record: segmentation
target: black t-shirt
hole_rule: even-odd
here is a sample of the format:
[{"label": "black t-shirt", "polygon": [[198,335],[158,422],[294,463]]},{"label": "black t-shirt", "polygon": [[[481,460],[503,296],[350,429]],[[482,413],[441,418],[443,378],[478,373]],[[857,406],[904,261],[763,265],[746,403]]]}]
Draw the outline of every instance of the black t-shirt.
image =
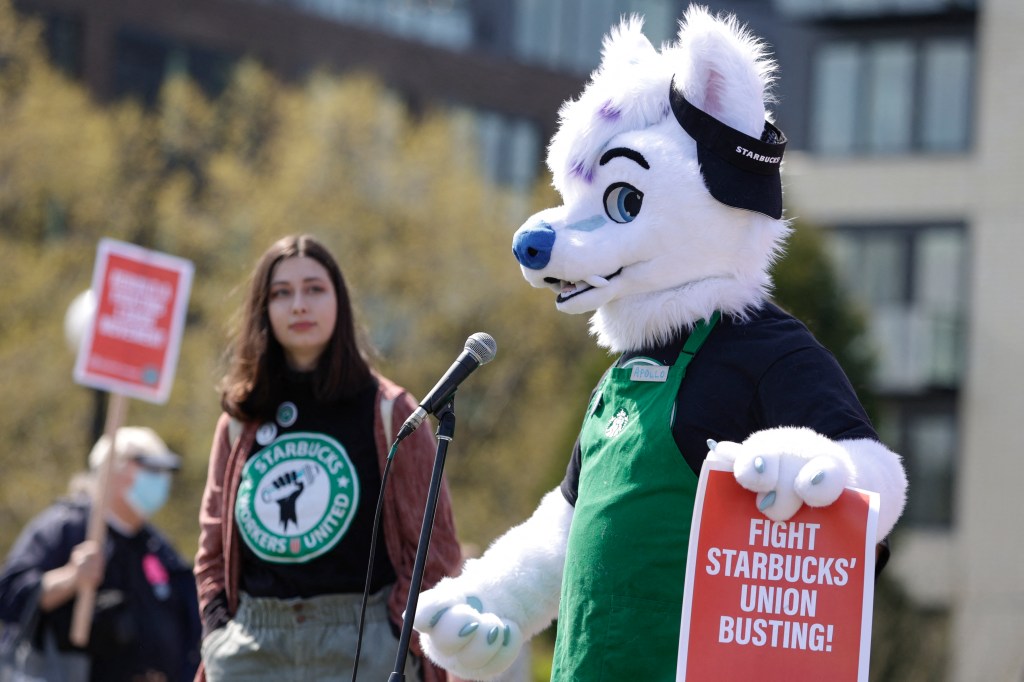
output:
[{"label": "black t-shirt", "polygon": [[[194,648],[198,630],[193,621],[197,606],[194,597],[182,598],[184,587],[174,586],[167,564],[176,559],[161,550],[163,544],[145,528],[131,538],[111,529],[114,551],[107,563],[105,581],[121,589],[101,589],[97,594],[90,650],[92,654],[92,680],[138,679],[146,671],[164,671],[168,679],[175,679],[183,665],[180,652]],[[183,563],[173,565],[178,580],[183,580],[187,574],[182,573]],[[190,623],[188,630],[182,627],[182,623]],[[194,669],[196,661],[189,668]]]},{"label": "black t-shirt", "polygon": [[[351,398],[322,402],[314,397],[309,374],[290,373],[274,421],[262,424],[245,467],[234,513],[242,536],[240,589],[253,597],[306,598],[325,594],[360,593],[364,590],[373,524],[382,479],[373,430],[377,385],[373,384]],[[397,579],[381,533],[378,537],[371,590],[376,591]]]},{"label": "black t-shirt", "polygon": [[[804,426],[833,439],[878,438],[848,379],[831,353],[816,340],[803,324],[773,304],[767,303],[744,322],[737,322],[724,315],[688,367],[677,397],[673,435],[681,453],[694,472],[698,474],[708,451],[707,440],[740,442],[756,431],[779,426]],[[665,344],[622,355],[614,366],[620,366],[632,358],[645,356],[665,365],[675,364],[687,336],[683,334]],[[576,504],[580,467],[580,447],[578,439],[560,488],[568,502]]]}]

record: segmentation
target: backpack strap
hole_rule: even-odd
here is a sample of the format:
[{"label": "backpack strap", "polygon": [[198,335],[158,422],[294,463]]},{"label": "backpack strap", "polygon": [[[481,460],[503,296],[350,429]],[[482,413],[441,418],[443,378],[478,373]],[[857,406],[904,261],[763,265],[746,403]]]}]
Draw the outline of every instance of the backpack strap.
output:
[{"label": "backpack strap", "polygon": [[380,410],[381,420],[385,437],[386,446],[392,445],[393,431],[393,426],[392,422],[393,416],[393,410],[395,398],[387,398],[382,396],[380,402]]},{"label": "backpack strap", "polygon": [[237,418],[231,417],[229,421],[228,429],[229,441],[232,450],[239,439],[243,428],[242,424]]}]

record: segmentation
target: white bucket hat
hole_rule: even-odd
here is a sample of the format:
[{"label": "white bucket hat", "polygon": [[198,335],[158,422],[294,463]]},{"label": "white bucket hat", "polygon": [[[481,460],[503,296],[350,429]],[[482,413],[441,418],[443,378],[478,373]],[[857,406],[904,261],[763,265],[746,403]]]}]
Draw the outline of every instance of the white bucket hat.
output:
[{"label": "white bucket hat", "polygon": [[[116,457],[120,459],[135,460],[147,467],[159,469],[178,470],[181,466],[181,458],[170,450],[152,428],[128,426],[119,428],[116,435]],[[88,461],[91,469],[97,469],[105,460],[109,449],[109,439],[105,434],[96,442],[89,455]]]}]

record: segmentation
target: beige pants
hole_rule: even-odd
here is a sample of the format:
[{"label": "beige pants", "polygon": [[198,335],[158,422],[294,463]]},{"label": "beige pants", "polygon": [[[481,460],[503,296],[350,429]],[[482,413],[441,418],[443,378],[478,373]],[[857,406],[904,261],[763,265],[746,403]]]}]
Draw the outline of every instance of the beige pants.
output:
[{"label": "beige pants", "polygon": [[[237,614],[227,625],[209,634],[202,643],[202,655],[208,682],[323,682],[327,681],[350,682],[356,649],[359,612],[362,595],[328,595],[305,599],[284,600],[268,598],[254,598],[242,593]],[[357,680],[368,682],[387,681],[394,669],[398,648],[398,638],[393,634],[388,620],[386,603],[389,589],[370,596],[367,603]],[[418,680],[419,663],[409,655],[404,673],[409,682]]]}]

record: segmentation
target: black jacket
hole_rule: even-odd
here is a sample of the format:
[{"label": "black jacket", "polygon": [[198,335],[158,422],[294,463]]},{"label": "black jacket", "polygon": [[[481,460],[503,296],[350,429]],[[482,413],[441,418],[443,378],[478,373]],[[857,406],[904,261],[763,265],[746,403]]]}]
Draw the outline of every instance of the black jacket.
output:
[{"label": "black jacket", "polygon": [[[163,673],[169,682],[191,680],[199,661],[200,630],[196,592],[191,569],[169,543],[154,527],[147,525],[131,538],[109,526],[106,543],[106,572],[97,594],[92,629],[86,650],[91,660],[91,680],[108,682],[128,680],[151,671]],[[0,573],[0,620],[14,625],[25,621],[37,604],[42,574],[66,564],[74,546],[85,540],[89,509],[87,498],[59,500],[32,520],[23,530],[11,550]],[[33,637],[36,645],[41,646],[43,633],[48,629],[54,634],[59,650],[73,650],[69,635],[74,599],[51,612],[40,615]]]}]

